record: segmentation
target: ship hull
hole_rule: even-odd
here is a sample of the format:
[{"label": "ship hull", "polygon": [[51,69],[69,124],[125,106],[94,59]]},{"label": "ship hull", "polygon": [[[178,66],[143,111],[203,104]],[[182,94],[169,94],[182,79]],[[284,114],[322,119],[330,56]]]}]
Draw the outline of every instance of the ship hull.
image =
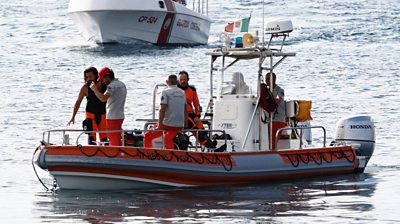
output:
[{"label": "ship hull", "polygon": [[[68,13],[86,40],[92,41],[98,43],[129,42],[141,42],[159,45],[196,45],[207,44],[211,21],[207,16],[193,11],[180,4],[174,2],[170,0],[158,1],[132,1],[120,0],[116,1],[106,0],[98,0],[95,5],[93,0],[71,0]],[[163,8],[160,7],[160,2],[163,2]]]},{"label": "ship hull", "polygon": [[36,163],[43,169],[48,170],[56,180],[59,187],[63,189],[108,190],[168,187],[186,187],[263,182],[277,180],[285,180],[313,176],[341,174],[357,172],[358,166],[357,156],[351,147],[335,147],[299,150],[291,150],[251,152],[210,153],[127,147],[86,146],[43,146],[36,153]]}]

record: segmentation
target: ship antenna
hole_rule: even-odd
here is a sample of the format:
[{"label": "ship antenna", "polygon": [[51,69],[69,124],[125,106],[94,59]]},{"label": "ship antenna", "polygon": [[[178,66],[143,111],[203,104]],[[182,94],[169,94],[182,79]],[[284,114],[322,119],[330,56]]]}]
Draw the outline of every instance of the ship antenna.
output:
[{"label": "ship antenna", "polygon": [[265,36],[264,31],[265,33],[264,28],[264,22],[265,24],[264,19],[265,15],[264,14],[264,0],[262,0],[262,15],[263,13],[262,18],[262,48],[266,47],[265,46],[265,42],[264,37]]}]

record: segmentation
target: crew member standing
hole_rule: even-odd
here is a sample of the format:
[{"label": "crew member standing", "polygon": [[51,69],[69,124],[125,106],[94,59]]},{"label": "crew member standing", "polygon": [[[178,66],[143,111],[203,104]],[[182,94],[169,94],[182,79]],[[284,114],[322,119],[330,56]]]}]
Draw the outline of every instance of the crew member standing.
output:
[{"label": "crew member standing", "polygon": [[158,125],[158,129],[164,130],[164,144],[165,148],[170,149],[174,149],[173,139],[187,124],[187,115],[185,107],[186,101],[185,92],[177,86],[177,75],[170,75],[166,82],[168,87],[162,91],[161,98],[159,116]]},{"label": "crew member standing", "polygon": [[[85,111],[85,117],[86,127],[89,128],[87,131],[102,131],[106,130],[106,102],[102,102],[96,97],[94,92],[89,88],[92,83],[96,85],[100,92],[103,93],[106,91],[106,85],[101,83],[102,82],[97,82],[98,76],[98,70],[94,67],[90,67],[84,70],[84,78],[85,84],[82,86],[77,99],[75,103],[72,116],[70,120],[67,125],[74,124],[75,122],[75,117],[78,111],[82,101],[85,96],[87,100]],[[96,140],[96,132],[88,133],[88,145],[94,145]],[[107,141],[106,134],[100,132],[99,135],[101,141]]]},{"label": "crew member standing", "polygon": [[276,143],[276,141],[275,137],[278,129],[283,128],[286,126],[286,115],[285,110],[284,93],[284,89],[277,85],[276,82],[276,77],[275,73],[270,72],[266,74],[266,84],[269,88],[271,83],[271,77],[272,79],[273,90],[272,93],[273,97],[277,105],[277,109],[272,114],[273,118],[272,125],[272,138],[273,136],[272,145],[272,149],[275,149]]},{"label": "crew member standing", "polygon": [[[121,81],[115,78],[114,71],[108,68],[109,67],[105,67],[100,70],[99,75],[99,81],[100,81],[107,85],[107,89],[104,94],[99,91],[95,85],[91,85],[91,87],[98,98],[103,102],[107,102],[107,110],[106,121],[108,131],[122,130],[122,126],[124,118],[124,108],[127,94],[127,90],[125,84]],[[107,135],[112,146],[121,146],[121,136],[122,132],[108,132]]]},{"label": "crew member standing", "polygon": [[[200,119],[201,114],[200,105],[196,89],[194,86],[189,85],[188,80],[189,82],[189,74],[185,71],[179,71],[179,80],[178,87],[184,90],[186,98],[186,111],[188,114],[188,122],[187,129],[204,129],[203,123]],[[198,140],[200,144],[204,145],[208,148],[215,148],[217,141],[212,142],[207,136],[207,132],[203,131],[199,131],[198,134],[194,133],[194,136],[198,137]]]}]

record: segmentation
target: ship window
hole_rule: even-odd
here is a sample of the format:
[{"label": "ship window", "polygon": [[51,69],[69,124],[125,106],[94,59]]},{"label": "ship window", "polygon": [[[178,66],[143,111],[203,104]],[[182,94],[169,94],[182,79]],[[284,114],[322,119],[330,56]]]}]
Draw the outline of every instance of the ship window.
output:
[{"label": "ship window", "polygon": [[159,1],[159,6],[160,8],[164,8],[165,6],[164,7],[164,2],[163,1]]}]

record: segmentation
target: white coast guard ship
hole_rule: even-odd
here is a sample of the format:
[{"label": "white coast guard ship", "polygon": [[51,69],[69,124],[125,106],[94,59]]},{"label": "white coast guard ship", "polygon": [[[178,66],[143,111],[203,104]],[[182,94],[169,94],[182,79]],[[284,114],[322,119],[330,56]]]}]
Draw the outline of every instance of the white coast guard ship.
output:
[{"label": "white coast guard ship", "polygon": [[207,44],[211,21],[208,15],[208,0],[193,0],[192,9],[187,8],[185,0],[70,0],[68,9],[68,13],[86,40],[93,41],[97,43],[130,42],[145,42],[158,45],[196,45]]}]

